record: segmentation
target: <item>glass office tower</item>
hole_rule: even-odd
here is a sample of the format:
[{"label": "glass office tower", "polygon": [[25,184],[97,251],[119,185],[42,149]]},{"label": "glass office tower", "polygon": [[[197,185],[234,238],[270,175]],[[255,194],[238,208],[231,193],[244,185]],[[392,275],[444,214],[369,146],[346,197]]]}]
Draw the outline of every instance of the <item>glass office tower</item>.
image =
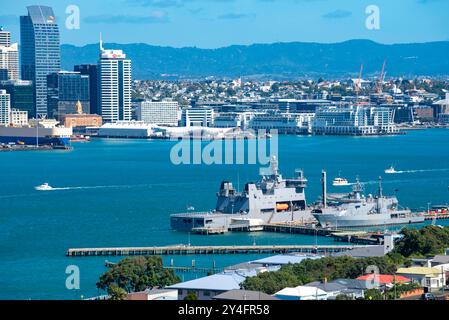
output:
[{"label": "glass office tower", "polygon": [[20,16],[21,44],[20,50],[21,52],[21,64],[22,80],[33,80],[35,112],[37,116],[47,116],[48,111],[47,104],[47,76],[48,74],[60,71],[60,37],[59,30],[53,10],[49,7],[45,6],[27,6],[28,16]]}]

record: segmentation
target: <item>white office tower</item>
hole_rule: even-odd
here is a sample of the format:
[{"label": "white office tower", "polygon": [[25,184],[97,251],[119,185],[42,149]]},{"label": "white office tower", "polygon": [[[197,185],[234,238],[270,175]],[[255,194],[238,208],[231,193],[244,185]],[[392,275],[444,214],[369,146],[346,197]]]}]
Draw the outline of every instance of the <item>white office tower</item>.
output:
[{"label": "white office tower", "polygon": [[178,121],[179,105],[177,101],[142,101],[136,109],[136,115],[138,121],[142,121],[149,124],[154,124],[164,126],[178,126]]},{"label": "white office tower", "polygon": [[10,32],[4,31],[2,27],[0,27],[0,71],[0,80],[19,80],[19,64],[18,43],[11,44],[10,39]]},{"label": "white office tower", "polygon": [[2,125],[6,126],[10,124],[10,114],[11,110],[10,103],[10,95],[6,93],[6,90],[0,90],[0,125]]},{"label": "white office tower", "polygon": [[105,123],[114,123],[121,120],[130,121],[132,117],[131,98],[131,60],[127,59],[122,50],[105,50],[100,39],[100,59],[98,63],[99,77],[98,76],[99,86],[99,105],[101,109],[101,114]]},{"label": "white office tower", "polygon": [[0,46],[5,46],[9,47],[10,45],[10,32],[8,31],[4,31],[3,27],[0,26]]}]

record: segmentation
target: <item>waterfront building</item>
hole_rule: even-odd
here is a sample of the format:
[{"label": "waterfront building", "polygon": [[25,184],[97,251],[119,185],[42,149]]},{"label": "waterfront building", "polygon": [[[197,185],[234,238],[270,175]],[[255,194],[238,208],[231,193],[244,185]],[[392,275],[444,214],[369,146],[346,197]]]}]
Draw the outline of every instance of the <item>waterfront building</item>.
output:
[{"label": "waterfront building", "polygon": [[373,135],[396,134],[400,132],[394,123],[394,110],[390,108],[366,106],[351,105],[349,106],[330,106],[318,108],[313,125],[313,133],[317,135]]},{"label": "waterfront building", "polygon": [[2,125],[6,126],[10,124],[10,115],[11,111],[10,102],[10,95],[5,91],[7,90],[0,90],[0,125]]},{"label": "waterfront building", "polygon": [[128,138],[145,139],[149,138],[154,135],[157,128],[153,125],[140,121],[117,121],[113,123],[109,122],[104,124],[98,131],[98,136],[102,137],[115,138]]},{"label": "waterfront building", "polygon": [[443,116],[442,118],[442,115],[446,115],[449,114],[449,93],[446,93],[445,99],[440,100],[434,103],[436,104],[433,105],[434,113],[434,117],[439,119],[440,123],[442,121],[440,120],[448,117]]},{"label": "waterfront building", "polygon": [[31,81],[17,80],[9,80],[5,81],[0,81],[0,89],[6,90],[6,91],[10,96],[10,103],[12,108],[22,111],[26,111],[29,117],[31,118],[35,117],[34,101],[33,94],[33,86]]},{"label": "waterfront building", "polygon": [[88,114],[84,113],[83,108],[81,101],[77,101],[76,106],[76,113],[72,114],[66,114],[62,116],[62,119],[65,127],[81,129],[84,129],[88,127],[100,127],[102,124],[102,117],[98,115],[94,114]]},{"label": "waterfront building", "polygon": [[254,130],[264,130],[268,131],[273,130],[277,130],[281,134],[310,134],[312,131],[312,125],[315,114],[313,113],[288,113],[270,112],[263,114],[257,114],[252,118],[250,122],[249,127]]},{"label": "waterfront building", "polygon": [[138,121],[142,121],[146,123],[159,125],[166,126],[178,126],[179,103],[175,101],[144,101],[139,103],[136,109],[136,116]]},{"label": "waterfront building", "polygon": [[141,292],[137,292],[129,293],[126,300],[135,301],[173,301],[178,300],[178,291],[176,290],[158,289],[148,289],[146,290]]},{"label": "waterfront building", "polygon": [[434,120],[434,111],[432,107],[428,106],[418,106],[413,108],[414,118],[422,122],[429,122]]},{"label": "waterfront building", "polygon": [[187,108],[182,109],[181,122],[181,126],[186,127],[209,127],[213,126],[214,122],[214,112],[213,108],[209,107],[193,107]]},{"label": "waterfront building", "polygon": [[100,39],[100,58],[98,63],[99,99],[99,105],[104,122],[130,121],[132,119],[131,96],[131,60],[127,59],[122,50],[107,50],[103,48],[102,42]]},{"label": "waterfront building", "polygon": [[77,112],[76,106],[78,101],[81,101],[83,108],[82,113],[89,114],[90,110],[89,81],[89,76],[86,75],[82,75],[78,72],[59,71],[59,72],[47,75],[47,91],[48,113],[49,118],[54,118],[61,122],[65,114],[73,114]]},{"label": "waterfront building", "polygon": [[29,112],[15,109],[12,109],[10,113],[10,124],[14,126],[24,126],[28,125],[28,113]]},{"label": "waterfront building", "polygon": [[36,116],[45,116],[48,114],[47,103],[47,76],[48,74],[60,71],[60,38],[59,29],[54,12],[50,6],[27,6],[28,15],[20,17],[21,47],[20,46],[21,56],[21,72],[23,80],[28,80],[33,81],[35,112]]},{"label": "waterfront building", "polygon": [[74,65],[74,71],[80,73],[80,74],[89,76],[89,85],[90,107],[90,113],[100,115],[101,111],[98,105],[98,65],[94,64],[84,64],[80,65]]},{"label": "waterfront building", "polygon": [[254,112],[224,112],[218,114],[214,119],[214,127],[221,128],[239,128],[243,130],[248,129],[249,124],[251,120],[254,116]]},{"label": "waterfront building", "polygon": [[444,125],[449,125],[449,114],[440,114],[438,118],[438,122]]}]

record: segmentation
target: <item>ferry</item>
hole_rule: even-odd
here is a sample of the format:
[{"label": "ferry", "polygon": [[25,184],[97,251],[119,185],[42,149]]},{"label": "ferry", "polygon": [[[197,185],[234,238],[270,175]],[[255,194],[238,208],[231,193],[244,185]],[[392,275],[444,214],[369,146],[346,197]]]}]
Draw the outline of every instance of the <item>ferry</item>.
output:
[{"label": "ferry", "polygon": [[385,174],[395,174],[399,173],[392,165],[391,167],[385,170]]},{"label": "ferry", "polygon": [[333,186],[338,187],[345,186],[349,186],[350,184],[348,180],[340,177],[333,179]]},{"label": "ferry", "polygon": [[35,190],[40,191],[50,191],[54,190],[53,187],[50,186],[49,183],[45,183],[43,184],[35,187]]}]

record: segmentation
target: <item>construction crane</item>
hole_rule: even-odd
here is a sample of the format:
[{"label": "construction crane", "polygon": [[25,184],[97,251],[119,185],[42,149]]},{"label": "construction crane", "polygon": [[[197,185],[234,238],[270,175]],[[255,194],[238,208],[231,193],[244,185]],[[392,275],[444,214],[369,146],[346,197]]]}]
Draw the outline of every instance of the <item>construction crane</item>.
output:
[{"label": "construction crane", "polygon": [[384,60],[384,61],[381,72],[379,78],[379,80],[377,86],[377,92],[378,94],[382,94],[383,90],[383,83],[385,75],[385,69],[387,61],[388,60]]},{"label": "construction crane", "polygon": [[362,63],[360,67],[360,72],[358,82],[357,81],[355,89],[356,93],[356,102],[358,105],[359,100],[359,96],[360,90],[362,86],[362,78],[364,65]]}]

